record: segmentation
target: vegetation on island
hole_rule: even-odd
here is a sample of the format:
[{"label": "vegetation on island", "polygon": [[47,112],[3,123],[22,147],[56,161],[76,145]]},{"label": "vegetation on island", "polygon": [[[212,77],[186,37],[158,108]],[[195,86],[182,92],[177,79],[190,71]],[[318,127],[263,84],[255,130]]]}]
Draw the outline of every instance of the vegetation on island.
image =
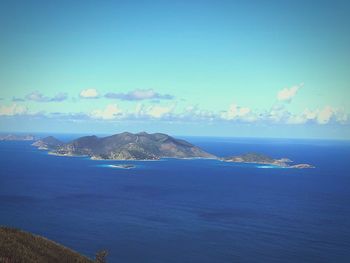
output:
[{"label": "vegetation on island", "polygon": [[134,134],[127,132],[105,137],[89,136],[84,136],[67,143],[64,143],[52,137],[45,138],[34,143],[33,145],[43,149],[48,149],[53,154],[68,156],[80,155],[89,156],[93,159],[132,160],[157,160],[161,158],[215,158],[215,156],[184,140],[174,138],[168,135],[160,133],[151,134],[144,132]]},{"label": "vegetation on island", "polygon": [[[228,162],[266,164],[286,168],[295,168],[299,169],[310,168],[314,168],[314,166],[307,164],[292,164],[291,160],[286,158],[276,159],[266,155],[258,153],[248,153],[240,155],[225,157],[219,157],[205,151],[199,147],[192,144],[184,140],[174,138],[166,134],[158,133],[149,134],[145,132],[135,133],[124,132],[122,133],[104,137],[90,136],[86,136],[78,138],[67,143],[63,142],[52,136],[49,136],[36,141],[32,145],[43,150],[48,150],[50,154],[62,156],[88,156],[92,159],[97,160],[158,160],[162,158],[210,158]],[[0,140],[34,140],[35,137],[31,135],[2,135]],[[109,167],[130,169],[134,167],[131,165],[112,165]]]}]

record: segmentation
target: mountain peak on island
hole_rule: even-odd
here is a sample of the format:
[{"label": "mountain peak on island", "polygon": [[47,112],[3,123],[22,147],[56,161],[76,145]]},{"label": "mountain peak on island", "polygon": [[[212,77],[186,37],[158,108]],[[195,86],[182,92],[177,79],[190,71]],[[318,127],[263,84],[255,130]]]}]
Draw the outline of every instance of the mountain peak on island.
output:
[{"label": "mountain peak on island", "polygon": [[37,147],[40,149],[47,150],[55,148],[64,144],[63,142],[59,140],[52,136],[48,136],[48,137],[43,138],[34,142],[32,145]]},{"label": "mountain peak on island", "polygon": [[[74,140],[68,143],[60,143],[56,138],[45,138],[45,147],[51,150],[54,154],[71,156],[74,155],[85,155],[89,156],[93,159],[135,160],[156,160],[162,158],[216,158],[215,156],[184,140],[174,138],[166,134],[158,133],[151,134],[144,132],[136,133],[125,132],[105,137],[98,137],[94,135],[81,137]],[[40,147],[44,139],[42,139],[40,143],[35,143],[32,145]],[[46,142],[55,139],[56,143],[50,144]]]}]

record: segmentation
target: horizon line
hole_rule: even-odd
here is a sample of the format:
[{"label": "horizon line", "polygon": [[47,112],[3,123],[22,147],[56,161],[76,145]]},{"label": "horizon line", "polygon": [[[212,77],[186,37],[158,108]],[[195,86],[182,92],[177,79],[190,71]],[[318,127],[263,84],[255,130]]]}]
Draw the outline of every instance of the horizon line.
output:
[{"label": "horizon line", "polygon": [[109,136],[122,133],[127,132],[135,134],[145,132],[151,134],[157,133],[161,133],[169,135],[173,137],[185,137],[206,138],[239,139],[273,139],[278,140],[276,139],[283,140],[308,140],[321,141],[319,140],[326,141],[350,141],[350,138],[343,138],[315,137],[291,137],[257,136],[237,136],[231,135],[233,136],[221,135],[195,135],[175,134],[171,134],[164,132],[148,132],[146,131],[132,132],[124,130],[125,131],[118,132],[112,133],[114,132],[97,132],[93,133],[83,132],[60,132],[38,131],[0,131],[0,134],[22,134],[33,135],[37,134],[54,135],[76,135],[81,137],[84,136],[94,136],[92,135],[101,136]]}]

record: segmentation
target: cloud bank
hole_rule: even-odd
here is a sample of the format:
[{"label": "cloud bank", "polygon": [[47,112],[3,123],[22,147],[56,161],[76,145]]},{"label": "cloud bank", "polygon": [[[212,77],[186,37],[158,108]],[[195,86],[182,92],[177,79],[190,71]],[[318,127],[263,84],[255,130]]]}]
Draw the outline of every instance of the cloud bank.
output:
[{"label": "cloud bank", "polygon": [[[26,100],[40,102],[61,102],[67,99],[68,97],[67,93],[61,93],[63,92],[58,93],[53,97],[49,97],[45,96],[41,93],[37,91],[34,91],[34,92],[27,94],[25,97]],[[17,100],[18,102],[18,97]]]},{"label": "cloud bank", "polygon": [[97,119],[110,120],[119,118],[122,114],[123,111],[115,104],[109,104],[103,109],[98,109],[93,111],[89,114],[92,118]]},{"label": "cloud bank", "polygon": [[15,103],[7,106],[0,106],[0,116],[14,116],[25,115],[36,116],[46,118],[51,118],[75,120],[94,120],[115,121],[126,120],[131,121],[136,120],[151,121],[155,120],[160,121],[183,122],[198,122],[217,123],[224,122],[229,123],[264,124],[298,125],[313,124],[318,125],[337,124],[344,125],[349,124],[349,116],[343,110],[328,106],[322,108],[312,109],[307,108],[299,113],[292,113],[283,105],[274,105],[270,110],[266,111],[253,110],[251,108],[234,104],[229,105],[227,109],[223,111],[211,111],[203,109],[197,106],[190,106],[183,108],[179,108],[176,104],[164,105],[145,104],[139,103],[132,109],[123,108],[116,104],[108,104],[104,107],[95,109],[89,112],[72,113],[61,113],[57,112],[51,113],[29,111],[27,107]]},{"label": "cloud bank", "polygon": [[[270,109],[257,109],[233,103],[224,110],[216,110],[218,111],[204,109],[196,105],[181,105],[181,101],[175,101],[169,102],[163,101],[156,104],[146,100],[162,99],[169,100],[174,96],[160,94],[151,89],[141,90],[136,90],[126,93],[107,93],[104,97],[130,101],[137,101],[138,103],[132,109],[129,102],[124,108],[116,104],[107,104],[86,112],[58,113],[32,112],[21,104],[4,105],[0,107],[0,116],[12,116],[25,115],[36,116],[46,118],[51,118],[75,120],[103,120],[108,121],[131,120],[183,122],[205,122],[212,123],[216,122],[235,123],[253,123],[266,125],[273,124],[295,125],[314,124],[318,125],[335,124],[349,124],[349,115],[342,109],[333,107],[328,105],[318,108],[306,108],[299,111],[291,111],[287,109],[303,84],[288,88],[284,88],[277,93],[277,99]],[[64,101],[68,96],[64,93],[59,93],[52,97],[48,97],[36,91],[26,95],[25,100],[41,102],[45,102]],[[99,95],[96,89],[85,89],[80,92],[81,98],[97,98]],[[20,102],[25,99],[13,97],[12,100]]]},{"label": "cloud bank", "polygon": [[0,116],[13,116],[26,114],[28,111],[27,107],[21,105],[13,104],[8,106],[2,105],[0,107]]}]

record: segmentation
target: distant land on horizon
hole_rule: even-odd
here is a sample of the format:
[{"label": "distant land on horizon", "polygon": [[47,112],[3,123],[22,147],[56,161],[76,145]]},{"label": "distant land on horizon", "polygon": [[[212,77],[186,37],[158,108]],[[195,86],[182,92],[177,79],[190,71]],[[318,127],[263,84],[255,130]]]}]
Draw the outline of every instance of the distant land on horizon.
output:
[{"label": "distant land on horizon", "polygon": [[31,134],[0,134],[0,141],[33,141],[38,139],[39,138]]}]

